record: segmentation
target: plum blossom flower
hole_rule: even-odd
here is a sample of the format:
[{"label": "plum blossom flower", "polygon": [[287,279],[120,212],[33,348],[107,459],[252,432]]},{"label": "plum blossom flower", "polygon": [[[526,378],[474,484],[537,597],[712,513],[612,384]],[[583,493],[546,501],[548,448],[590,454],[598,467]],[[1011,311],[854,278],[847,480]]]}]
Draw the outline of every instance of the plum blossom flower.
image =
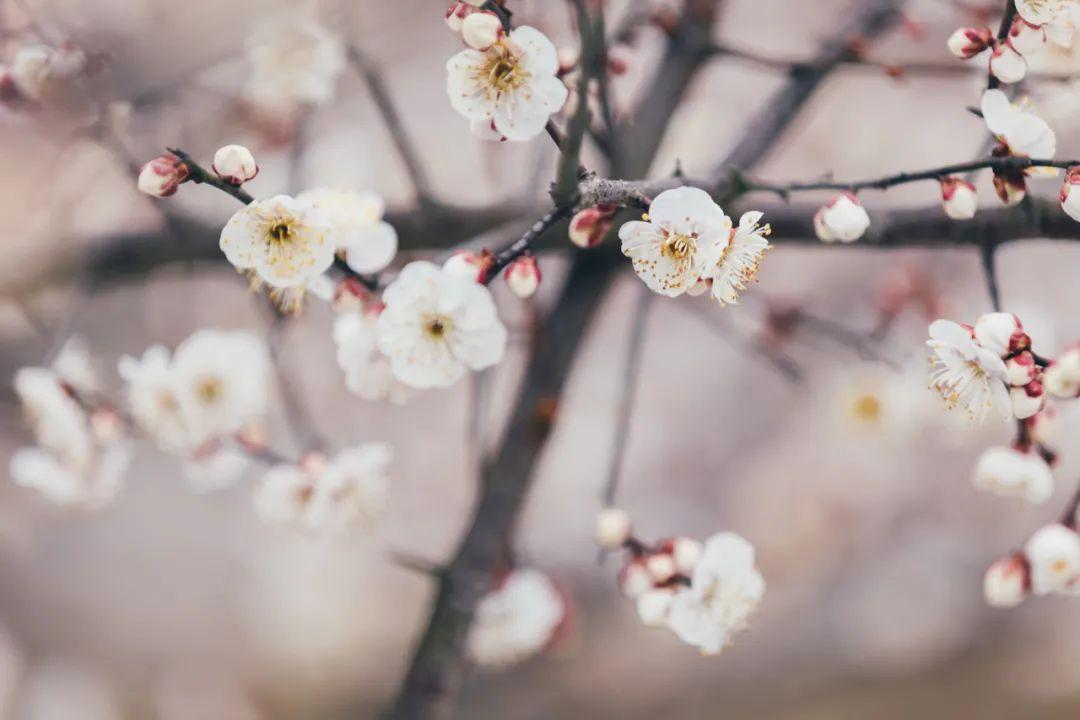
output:
[{"label": "plum blossom flower", "polygon": [[398,244],[397,234],[393,227],[382,219],[385,209],[384,201],[377,194],[321,188],[306,191],[297,196],[297,201],[309,205],[322,214],[333,230],[333,235],[339,249],[344,251],[346,262],[353,271],[362,274],[376,273],[387,267],[396,255]]},{"label": "plum blossom flower", "polygon": [[1037,595],[1043,595],[1055,592],[1062,593],[1072,593],[1080,570],[1080,538],[1075,531],[1060,524],[1055,523],[1042,527],[1032,535],[1025,545],[1024,552],[1030,567],[1030,583],[1032,592]]},{"label": "plum blossom flower", "polygon": [[[704,277],[711,277],[719,271],[718,265],[731,240],[732,222],[706,191],[691,187],[680,187],[660,193],[652,202],[646,220],[626,222],[619,230],[623,254],[630,258],[635,272],[653,292],[672,297],[683,294]],[[747,247],[756,245],[756,241],[749,237],[737,259],[732,258],[733,263],[744,264],[748,256]],[[731,276],[725,274],[721,280],[721,298],[731,292]]]},{"label": "plum blossom flower", "polygon": [[1009,84],[1018,82],[1025,77],[1027,70],[1027,60],[1008,42],[1002,42],[995,45],[991,52],[989,63],[990,72],[1003,83]]},{"label": "plum blossom flower", "polygon": [[752,211],[744,214],[725,245],[715,267],[708,271],[707,278],[711,285],[711,297],[721,305],[736,304],[739,296],[755,280],[764,254],[770,247],[767,238],[771,231],[770,225],[758,226],[763,213],[756,211]]},{"label": "plum blossom flower", "polygon": [[261,280],[276,288],[290,288],[300,286],[324,272],[333,262],[335,251],[340,244],[336,231],[324,213],[308,203],[283,194],[264,200],[256,201],[237,211],[227,223],[221,233],[220,246],[230,263],[239,269],[252,271]]},{"label": "plum blossom flower", "polygon": [[[1001,90],[991,89],[984,92],[981,104],[981,110],[989,131],[996,136],[1009,156],[1045,159],[1054,157],[1056,149],[1056,138],[1054,132],[1042,118],[1020,105],[1014,105]],[[1053,168],[1028,168],[1024,172],[1029,175],[1056,175],[1057,170]]]},{"label": "plum blossom flower", "polygon": [[755,565],[753,546],[743,538],[733,533],[719,533],[706,540],[702,555],[694,570],[690,587],[679,590],[672,599],[668,615],[668,625],[683,641],[699,648],[704,655],[717,655],[731,640],[734,634],[745,628],[750,618],[759,606],[765,590],[765,581]]},{"label": "plum blossom flower", "polygon": [[232,144],[221,147],[215,152],[212,163],[212,169],[220,177],[234,185],[239,185],[256,177],[259,171],[259,167],[249,149],[240,145]]},{"label": "plum blossom flower", "polygon": [[970,182],[954,176],[950,176],[942,179],[941,184],[942,206],[948,217],[955,220],[969,219],[975,216],[978,206],[975,186]]},{"label": "plum blossom flower", "polygon": [[516,569],[506,576],[496,588],[481,599],[477,606],[473,622],[466,639],[466,649],[471,660],[482,667],[504,667],[524,660],[544,648],[552,639],[566,615],[567,610],[565,600],[549,577],[537,569]]},{"label": "plum blossom flower", "polygon": [[278,110],[298,104],[321,104],[331,99],[335,92],[337,80],[345,68],[346,59],[344,46],[338,37],[311,18],[288,15],[273,19],[257,28],[247,39],[245,53],[250,66],[250,75],[242,91],[243,97],[254,106],[271,110]]},{"label": "plum blossom flower", "polygon": [[1011,313],[995,312],[984,314],[979,317],[973,329],[973,337],[979,345],[1003,358],[1023,351],[1030,347],[1031,340],[1024,330],[1021,322],[1018,317]]},{"label": "plum blossom flower", "polygon": [[1020,497],[1032,504],[1038,504],[1046,501],[1053,494],[1054,480],[1051,469],[1045,460],[1037,453],[1023,451],[1010,447],[994,447],[985,451],[978,460],[974,476],[974,484],[979,489],[988,491],[1003,497]]},{"label": "plum blossom flower", "polygon": [[170,153],[166,153],[144,164],[140,170],[137,181],[137,187],[142,192],[155,197],[167,197],[176,193],[180,184],[186,181],[191,173],[188,167],[179,157]]},{"label": "plum blossom flower", "polygon": [[334,320],[333,337],[337,347],[337,361],[344,373],[346,385],[351,392],[367,400],[388,400],[396,404],[403,404],[412,393],[412,389],[397,379],[392,372],[389,359],[378,350],[377,325],[381,307],[366,307],[362,311],[344,313]]},{"label": "plum blossom flower", "polygon": [[163,346],[154,346],[145,351],[141,358],[122,356],[119,365],[120,376],[126,381],[126,395],[133,416],[138,426],[165,449],[197,455],[210,452],[204,445],[234,434],[262,418],[268,406],[267,388],[270,376],[269,356],[261,339],[247,332],[206,329],[196,332],[181,343],[172,356]]},{"label": "plum blossom flower", "polygon": [[1044,25],[1054,21],[1071,6],[1075,4],[1075,0],[1016,0],[1015,5],[1017,11],[1021,18],[1033,25]]},{"label": "plum blossom flower", "polygon": [[817,211],[814,217],[814,226],[818,238],[824,242],[853,242],[862,236],[870,225],[870,219],[866,211],[853,193],[841,193]]},{"label": "plum blossom flower", "polygon": [[456,383],[468,369],[479,370],[498,364],[505,352],[507,332],[499,318],[490,292],[485,286],[428,262],[419,261],[408,264],[383,294],[384,309],[377,322],[378,348],[389,358],[394,375],[403,383],[418,388],[445,387]]},{"label": "plum blossom flower", "polygon": [[482,51],[471,48],[463,50],[448,61],[447,91],[452,105],[457,112],[472,121],[491,121],[493,129],[505,138],[515,141],[529,140],[542,132],[551,114],[563,107],[568,95],[567,87],[557,78],[558,62],[556,48],[548,38],[535,28],[524,26],[515,29]]},{"label": "plum blossom flower", "polygon": [[328,460],[320,456],[309,456],[297,465],[283,463],[273,466],[265,475],[255,494],[256,512],[266,522],[287,524],[309,531],[340,533],[359,523],[366,523],[375,519],[385,508],[389,490],[387,470],[392,459],[392,451],[389,445],[382,443],[367,443],[360,446],[344,449]]},{"label": "plum blossom flower", "polygon": [[953,32],[947,42],[948,48],[953,55],[963,59],[970,59],[989,48],[994,38],[993,34],[989,28],[962,27]]},{"label": "plum blossom flower", "polygon": [[971,329],[949,320],[939,319],[930,324],[928,346],[933,350],[932,363],[931,387],[942,395],[949,409],[960,406],[974,420],[982,422],[991,411],[1006,420],[1012,417],[1010,398],[1005,384],[1007,369],[1000,356],[978,344]]},{"label": "plum blossom flower", "polygon": [[1012,607],[1017,605],[1027,596],[1029,580],[1029,573],[1027,560],[1022,554],[1018,553],[1007,557],[999,559],[988,568],[984,576],[984,596],[988,604],[994,607]]}]

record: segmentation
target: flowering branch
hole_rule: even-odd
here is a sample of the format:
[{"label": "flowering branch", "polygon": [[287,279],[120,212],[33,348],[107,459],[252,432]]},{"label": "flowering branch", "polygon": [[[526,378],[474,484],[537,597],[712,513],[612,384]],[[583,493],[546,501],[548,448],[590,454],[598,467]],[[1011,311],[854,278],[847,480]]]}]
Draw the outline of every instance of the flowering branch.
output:
[{"label": "flowering branch", "polygon": [[167,150],[181,160],[187,168],[189,173],[188,180],[197,184],[205,184],[218,189],[232,196],[244,204],[251,204],[255,199],[239,185],[231,183],[212,172],[208,171],[192,159],[190,155],[184,151],[177,148],[167,148]]}]

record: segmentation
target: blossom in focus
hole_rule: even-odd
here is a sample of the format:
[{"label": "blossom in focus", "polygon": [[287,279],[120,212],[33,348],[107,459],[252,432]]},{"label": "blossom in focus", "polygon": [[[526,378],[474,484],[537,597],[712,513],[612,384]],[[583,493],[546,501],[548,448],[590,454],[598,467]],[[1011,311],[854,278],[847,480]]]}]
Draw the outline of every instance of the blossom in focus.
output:
[{"label": "blossom in focus", "polygon": [[705,543],[703,553],[693,572],[690,587],[678,590],[672,600],[668,615],[668,626],[684,641],[700,649],[703,654],[710,655],[718,654],[730,642],[735,634],[745,628],[750,618],[757,609],[764,595],[765,581],[756,567],[753,546],[743,538],[733,533],[720,533],[709,538]]},{"label": "blossom in focus", "polygon": [[580,210],[571,219],[568,232],[571,242],[577,246],[584,249],[596,246],[607,236],[613,224],[616,207],[607,205],[598,205]]},{"label": "blossom in focus", "polygon": [[190,174],[188,166],[179,158],[171,153],[166,153],[144,164],[140,170],[137,181],[137,187],[142,192],[155,197],[167,197],[176,193],[180,184],[187,180]]},{"label": "blossom in focus", "polygon": [[[1042,118],[1020,105],[1014,105],[1001,90],[991,89],[984,92],[981,104],[981,112],[988,128],[1004,147],[1008,155],[1038,159],[1049,159],[1054,157],[1056,150],[1056,138],[1054,132]],[[1029,175],[1055,175],[1057,171],[1053,168],[1028,168],[1024,172]]]},{"label": "blossom in focus", "polygon": [[870,217],[853,193],[841,193],[817,211],[814,217],[814,227],[818,238],[824,242],[853,242],[862,236],[870,225]]},{"label": "blossom in focus", "polygon": [[252,271],[261,280],[276,288],[287,288],[300,286],[324,272],[333,262],[335,250],[341,245],[336,231],[325,214],[308,203],[283,194],[264,200],[256,201],[237,211],[227,223],[222,231],[219,244],[229,262],[239,269]]},{"label": "blossom in focus", "polygon": [[567,613],[565,600],[551,580],[537,569],[516,569],[507,575],[496,588],[481,599],[476,608],[473,621],[466,638],[466,648],[469,658],[480,667],[504,667],[524,660],[543,649],[553,638]]},{"label": "blossom in focus", "polygon": [[387,400],[400,405],[410,396],[412,389],[397,379],[392,372],[389,359],[379,351],[377,339],[377,321],[382,308],[370,307],[358,312],[343,313],[334,320],[333,336],[337,349],[336,357],[339,365],[344,372],[346,385],[351,392],[367,400]]},{"label": "blossom in focus", "polygon": [[389,491],[388,468],[392,458],[391,446],[382,443],[368,443],[343,450],[330,459],[310,455],[297,465],[283,463],[273,466],[265,475],[255,493],[256,513],[266,522],[286,524],[310,531],[339,533],[357,524],[373,521],[385,509]]},{"label": "blossom in focus", "polygon": [[970,59],[989,48],[994,39],[991,30],[987,28],[962,27],[957,29],[948,39],[947,44],[951,53],[959,58]]},{"label": "blossom in focus", "polygon": [[377,330],[378,348],[389,358],[394,375],[403,383],[418,388],[446,387],[458,381],[467,369],[479,370],[498,364],[506,349],[507,332],[498,315],[491,293],[484,285],[428,262],[419,261],[408,264],[383,293],[384,309],[378,319]]},{"label": "blossom in focus", "polygon": [[752,211],[744,214],[740,219],[738,227],[731,232],[729,240],[724,246],[720,257],[715,266],[707,271],[703,278],[708,280],[711,286],[711,297],[721,305],[737,303],[739,295],[755,280],[764,254],[770,247],[767,238],[771,231],[769,225],[759,226],[762,212]]},{"label": "blossom in focus", "polygon": [[469,14],[463,19],[461,27],[462,38],[467,45],[475,50],[484,51],[491,47],[505,35],[501,21],[494,13],[483,11]]},{"label": "blossom in focus", "polygon": [[1044,502],[1051,497],[1054,487],[1054,478],[1050,467],[1040,455],[1034,452],[1026,452],[1010,447],[993,447],[983,452],[976,464],[974,483],[978,489],[985,490],[1004,497],[1020,497],[1032,504],[1038,504]]},{"label": "blossom in focus", "polygon": [[511,141],[529,140],[542,132],[551,114],[563,107],[568,95],[567,87],[557,78],[558,62],[556,48],[548,38],[535,28],[523,26],[515,29],[483,51],[470,48],[463,50],[449,60],[447,90],[451,104],[457,112],[471,121],[490,121],[495,131]]},{"label": "blossom in focus", "polygon": [[1031,340],[1024,330],[1021,321],[1014,314],[999,312],[985,314],[979,317],[973,329],[973,337],[980,346],[1004,358],[1030,348]]},{"label": "blossom in focus", "polygon": [[295,17],[290,15],[273,19],[259,27],[246,39],[245,52],[250,68],[250,74],[242,91],[245,100],[257,107],[273,111],[288,108],[297,104],[321,104],[331,99],[335,92],[337,80],[345,68],[346,60],[345,49],[340,39],[313,19],[306,17]]},{"label": "blossom in focus", "polygon": [[324,188],[305,191],[297,196],[297,201],[309,205],[319,212],[331,226],[337,247],[345,253],[346,262],[353,271],[362,274],[378,273],[389,265],[397,253],[398,243],[397,233],[391,225],[383,220],[385,204],[377,194]]},{"label": "blossom in focus", "polygon": [[940,393],[949,409],[960,407],[975,421],[982,422],[988,413],[994,413],[1006,420],[1012,417],[1010,398],[1006,385],[1007,369],[999,354],[986,349],[975,341],[973,330],[952,321],[940,319],[933,322],[929,329],[930,339],[927,343],[932,351],[931,388]]},{"label": "blossom in focus", "polygon": [[1008,42],[1002,42],[995,45],[991,52],[989,63],[990,72],[1003,83],[1009,84],[1018,82],[1025,77],[1027,70],[1027,60]]},{"label": "blossom in focus", "polygon": [[954,176],[948,176],[941,181],[941,191],[943,208],[948,217],[955,220],[969,219],[975,216],[978,206],[975,186],[970,182]]},{"label": "blossom in focus", "polygon": [[1024,546],[1024,554],[1030,566],[1030,581],[1032,593],[1042,595],[1055,592],[1066,593],[1072,592],[1080,570],[1080,538],[1075,531],[1060,524],[1055,523],[1043,527],[1034,533]]},{"label": "blossom in focus", "polygon": [[[652,291],[671,297],[681,295],[697,283],[700,278],[712,276],[716,272],[725,249],[731,241],[732,222],[706,191],[692,187],[681,187],[661,192],[652,202],[646,220],[626,222],[619,230],[623,254],[630,258],[635,272]],[[729,293],[722,285],[721,293]],[[740,263],[747,255],[741,254]]]},{"label": "blossom in focus", "polygon": [[249,149],[240,145],[233,144],[221,147],[215,152],[212,163],[212,169],[217,175],[233,185],[239,185],[256,177],[259,171],[258,165]]}]

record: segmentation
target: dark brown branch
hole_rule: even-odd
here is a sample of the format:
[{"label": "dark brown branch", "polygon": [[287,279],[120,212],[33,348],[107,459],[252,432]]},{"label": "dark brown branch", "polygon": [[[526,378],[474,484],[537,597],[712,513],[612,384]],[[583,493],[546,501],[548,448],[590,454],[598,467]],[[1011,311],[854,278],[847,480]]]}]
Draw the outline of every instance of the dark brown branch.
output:
[{"label": "dark brown branch", "polygon": [[231,183],[221,178],[212,172],[208,171],[192,159],[190,155],[184,151],[177,148],[167,148],[167,150],[181,159],[189,169],[189,180],[197,184],[205,184],[218,189],[232,196],[244,204],[251,204],[255,199],[240,186]]}]

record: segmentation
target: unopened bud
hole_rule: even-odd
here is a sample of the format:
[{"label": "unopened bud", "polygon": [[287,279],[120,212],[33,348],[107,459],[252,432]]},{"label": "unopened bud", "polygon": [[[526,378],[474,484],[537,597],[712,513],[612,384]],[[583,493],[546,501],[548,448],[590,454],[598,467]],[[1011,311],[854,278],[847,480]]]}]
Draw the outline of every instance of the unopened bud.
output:
[{"label": "unopened bud", "polygon": [[621,547],[630,537],[632,529],[632,522],[630,516],[623,510],[616,508],[605,508],[598,514],[596,524],[596,538],[601,547],[611,550]]},{"label": "unopened bud", "polygon": [[989,567],[984,576],[984,595],[988,604],[994,607],[1009,608],[1017,605],[1027,596],[1029,584],[1029,571],[1027,562],[1021,554],[1015,554],[998,560]]},{"label": "unopened bud", "polygon": [[987,49],[993,41],[993,34],[990,29],[985,28],[959,28],[948,39],[948,49],[957,57],[968,59]]},{"label": "unopened bud", "polygon": [[675,593],[669,588],[656,588],[645,592],[637,597],[636,606],[639,617],[643,624],[650,627],[659,627],[664,625]]},{"label": "unopened bud", "polygon": [[651,554],[645,560],[645,566],[654,581],[659,584],[665,583],[675,575],[677,570],[672,555],[666,552]]},{"label": "unopened bud", "polygon": [[1027,61],[1007,41],[996,45],[992,52],[989,65],[992,74],[1003,83],[1009,84],[1018,82],[1025,77],[1027,69]]},{"label": "unopened bud", "polygon": [[853,242],[862,236],[871,224],[868,214],[854,194],[846,192],[838,195],[817,211],[814,217],[814,227],[818,238],[824,242]]},{"label": "unopened bud", "polygon": [[999,198],[1007,206],[1013,206],[1021,202],[1026,195],[1026,182],[1022,173],[995,173],[993,179],[994,188]]},{"label": "unopened bud", "polygon": [[1066,173],[1064,182],[1060,192],[1059,199],[1062,209],[1074,220],[1080,221],[1080,190],[1076,186],[1080,185],[1080,166],[1069,167]]},{"label": "unopened bud", "polygon": [[467,15],[464,19],[461,28],[462,37],[466,44],[477,50],[486,50],[497,42],[503,35],[502,23],[494,13],[486,12],[478,12]]},{"label": "unopened bud", "polygon": [[941,180],[941,189],[943,209],[950,218],[956,220],[970,219],[975,215],[978,205],[975,186],[970,182],[957,177],[949,176]]},{"label": "unopened bud", "polygon": [[686,537],[679,537],[674,542],[672,556],[673,556],[676,568],[679,573],[686,576],[691,576],[701,557],[703,548],[701,543],[697,539]]},{"label": "unopened bud", "polygon": [[1006,360],[1007,380],[1010,386],[1017,387],[1021,387],[1034,380],[1037,374],[1038,368],[1035,362],[1033,354],[1029,351],[1023,351],[1018,354]]},{"label": "unopened bud", "polygon": [[353,277],[346,277],[336,287],[330,304],[335,313],[342,314],[354,312],[360,312],[364,310],[366,301],[370,298],[370,293],[359,280]]},{"label": "unopened bud", "polygon": [[252,154],[246,147],[234,144],[222,147],[215,152],[212,164],[213,171],[221,178],[234,185],[241,185],[257,176],[259,168]]},{"label": "unopened bud", "polygon": [[1074,346],[1061,354],[1048,365],[1043,374],[1043,381],[1047,391],[1057,397],[1066,399],[1080,397],[1080,348]]},{"label": "unopened bud", "polygon": [[606,60],[606,66],[609,74],[615,76],[620,76],[625,74],[629,70],[632,53],[631,48],[624,44],[617,44],[608,49]]},{"label": "unopened bud", "polygon": [[180,184],[188,179],[190,173],[187,165],[178,157],[170,153],[166,153],[155,158],[143,166],[139,174],[137,184],[140,191],[156,197],[166,197],[175,194]]},{"label": "unopened bud", "polygon": [[599,205],[593,207],[585,208],[574,215],[569,224],[569,239],[577,246],[583,248],[591,248],[600,243],[610,231],[613,224],[615,208],[605,205]]},{"label": "unopened bud", "polygon": [[524,255],[511,263],[504,272],[504,277],[509,288],[516,296],[523,299],[531,297],[538,289],[541,279],[541,273],[535,257],[531,255]]},{"label": "unopened bud", "polygon": [[477,282],[483,282],[491,263],[490,255],[467,250],[462,250],[454,253],[445,262],[443,266],[444,270],[454,275]]},{"label": "unopened bud", "polygon": [[1046,397],[1042,384],[1038,380],[1034,380],[1022,387],[1012,387],[1009,392],[1013,413],[1016,418],[1022,420],[1033,416],[1045,407]]},{"label": "unopened bud", "polygon": [[641,562],[635,560],[626,565],[620,573],[619,582],[621,591],[628,597],[637,597],[650,590],[654,587],[653,577]]}]

